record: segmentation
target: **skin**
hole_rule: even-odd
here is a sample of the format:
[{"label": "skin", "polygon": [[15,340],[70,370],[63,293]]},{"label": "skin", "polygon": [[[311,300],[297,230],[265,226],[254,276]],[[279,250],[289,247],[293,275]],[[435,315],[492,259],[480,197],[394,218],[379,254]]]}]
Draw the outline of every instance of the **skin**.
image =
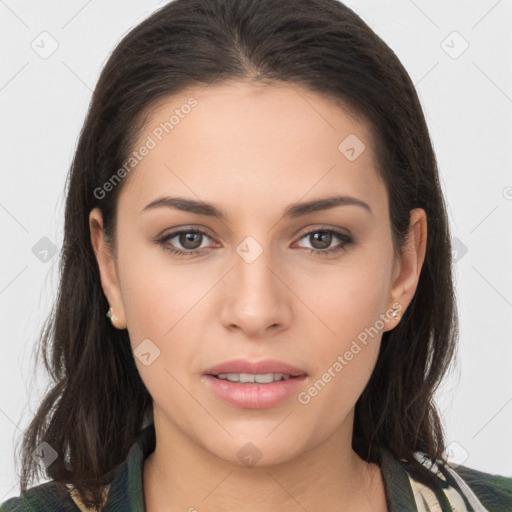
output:
[{"label": "skin", "polygon": [[[90,214],[91,240],[97,257],[103,290],[114,312],[117,328],[127,328],[133,349],[148,337],[161,353],[148,367],[135,358],[141,377],[153,398],[157,448],[145,461],[143,481],[147,511],[187,511],[367,511],[382,512],[387,510],[380,468],[361,459],[351,448],[355,404],[370,377],[377,359],[382,333],[395,327],[400,320],[388,316],[394,302],[402,304],[401,316],[414,296],[425,255],[427,224],[424,210],[412,210],[409,241],[398,258],[393,253],[386,187],[378,177],[369,128],[330,100],[308,90],[284,84],[233,82],[191,89],[164,100],[152,112],[136,148],[193,95],[199,104],[171,130],[131,173],[119,197],[115,252],[103,241],[101,211],[96,208]],[[384,328],[305,406],[294,395],[275,407],[256,410],[237,408],[218,399],[203,383],[202,374],[208,367],[238,357],[254,360],[277,358],[309,373],[301,390],[307,390],[351,345],[360,333],[388,311]],[[356,205],[340,206],[293,219],[280,219],[289,205],[337,194],[353,196],[370,204],[371,213]],[[148,203],[163,196],[178,196],[212,203],[227,213],[225,221],[165,207],[141,212]],[[186,251],[201,246],[204,254],[179,258],[153,241],[182,227],[202,229],[207,234],[193,244],[177,236],[165,243]],[[340,252],[325,256],[317,253],[343,244],[335,235],[323,246],[306,232],[336,228],[354,237]],[[349,134],[355,134],[367,148],[352,162],[337,147]],[[249,235],[264,249],[260,256],[249,265],[235,249]],[[256,445],[262,457],[254,467],[244,466],[236,454],[248,441]]]}]

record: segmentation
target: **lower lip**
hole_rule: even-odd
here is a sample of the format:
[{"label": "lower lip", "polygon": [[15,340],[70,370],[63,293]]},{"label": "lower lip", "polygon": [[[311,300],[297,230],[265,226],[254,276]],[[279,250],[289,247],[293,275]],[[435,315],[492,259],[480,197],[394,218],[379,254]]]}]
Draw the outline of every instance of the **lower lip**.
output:
[{"label": "lower lip", "polygon": [[299,376],[266,384],[252,383],[239,383],[217,378],[210,375],[205,375],[204,377],[208,385],[216,396],[233,405],[238,407],[250,409],[261,409],[275,407],[295,393],[300,389],[307,375]]}]

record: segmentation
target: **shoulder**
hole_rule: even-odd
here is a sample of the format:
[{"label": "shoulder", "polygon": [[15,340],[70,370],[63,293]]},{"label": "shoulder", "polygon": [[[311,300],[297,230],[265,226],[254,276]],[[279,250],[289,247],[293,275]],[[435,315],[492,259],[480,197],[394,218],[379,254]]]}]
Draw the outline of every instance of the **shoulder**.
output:
[{"label": "shoulder", "polygon": [[[133,444],[127,457],[116,469],[112,482],[103,486],[102,491],[104,498],[104,507],[110,510],[128,510],[128,504],[135,510],[143,510],[142,470],[143,466],[143,458],[155,448],[155,438],[154,427],[151,423],[139,435],[137,441]],[[21,496],[11,498],[0,504],[0,512],[93,512],[83,504],[72,483],[63,484],[52,480],[51,481],[35,486],[22,492]]]},{"label": "shoulder", "polygon": [[483,472],[461,465],[452,469],[467,485],[490,512],[497,511],[512,510],[512,477],[505,476]]},{"label": "shoulder", "polygon": [[0,512],[73,512],[79,512],[79,509],[71,498],[68,492],[64,490],[53,481],[51,481],[33,487],[21,493],[20,497],[13,497],[0,504]]},{"label": "shoulder", "polygon": [[418,473],[409,467],[406,468],[409,478],[412,490],[415,496],[416,502],[439,502],[439,506],[443,504],[452,506],[456,510],[466,511],[471,510],[478,512],[503,512],[507,510],[512,511],[512,477],[505,476],[483,472],[469,467],[448,462],[448,465],[431,464],[427,462],[423,453],[417,452],[414,456],[433,473],[437,476],[437,484],[433,486],[425,482]]}]

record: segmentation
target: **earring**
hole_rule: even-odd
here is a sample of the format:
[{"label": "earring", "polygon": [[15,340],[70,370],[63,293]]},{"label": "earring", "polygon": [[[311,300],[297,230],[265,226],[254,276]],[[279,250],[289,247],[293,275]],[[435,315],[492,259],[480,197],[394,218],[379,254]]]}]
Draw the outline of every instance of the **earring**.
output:
[{"label": "earring", "polygon": [[119,326],[120,322],[118,318],[117,320],[117,318],[113,313],[112,307],[109,307],[109,309],[106,315],[109,319],[110,317],[111,322],[114,327],[118,328],[120,328],[115,325],[116,322]]},{"label": "earring", "polygon": [[395,308],[394,308],[391,315],[393,316],[391,317],[398,319],[399,317],[399,313],[397,309]]}]

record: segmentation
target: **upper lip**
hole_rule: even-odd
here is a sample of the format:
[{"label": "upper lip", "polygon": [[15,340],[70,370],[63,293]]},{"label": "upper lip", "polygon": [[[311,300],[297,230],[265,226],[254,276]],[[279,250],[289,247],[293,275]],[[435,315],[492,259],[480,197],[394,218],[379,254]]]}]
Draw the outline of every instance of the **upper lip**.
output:
[{"label": "upper lip", "polygon": [[305,371],[280,361],[268,359],[255,362],[243,359],[235,359],[217,365],[205,371],[205,374],[210,375],[215,375],[231,373],[261,374],[276,373],[293,376],[308,375]]}]

